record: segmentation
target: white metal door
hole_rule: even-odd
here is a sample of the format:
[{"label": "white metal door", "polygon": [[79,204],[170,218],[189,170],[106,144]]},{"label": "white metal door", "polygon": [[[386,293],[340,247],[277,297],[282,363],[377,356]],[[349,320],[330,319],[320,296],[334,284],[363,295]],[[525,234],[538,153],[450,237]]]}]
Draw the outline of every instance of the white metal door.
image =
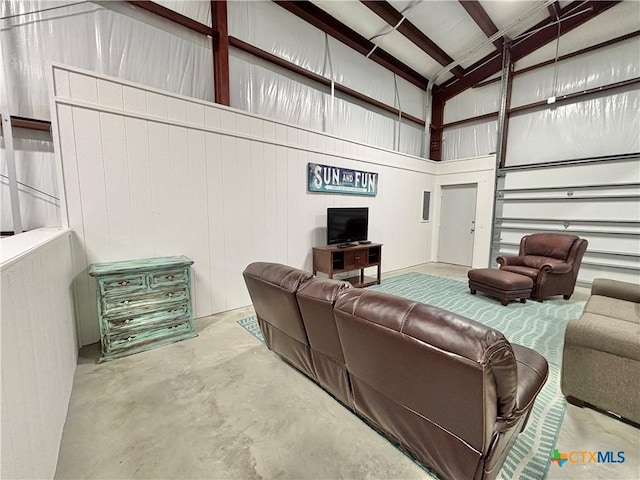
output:
[{"label": "white metal door", "polygon": [[467,266],[472,266],[474,238],[477,191],[477,184],[443,186],[441,193],[441,203],[438,256],[438,262]]}]

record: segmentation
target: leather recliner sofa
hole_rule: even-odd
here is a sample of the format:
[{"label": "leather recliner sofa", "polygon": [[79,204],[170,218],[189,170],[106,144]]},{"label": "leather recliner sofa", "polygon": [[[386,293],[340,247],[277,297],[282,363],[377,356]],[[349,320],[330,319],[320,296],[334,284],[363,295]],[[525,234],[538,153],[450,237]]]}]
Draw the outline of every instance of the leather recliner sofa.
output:
[{"label": "leather recliner sofa", "polygon": [[548,364],[540,354],[525,347],[509,343],[500,332],[449,311],[381,292],[354,288],[346,282],[316,278],[308,273],[280,264],[257,262],[249,265],[243,273],[268,348],[313,380],[368,423],[410,454],[423,465],[445,479],[495,479],[519,433],[524,429],[535,399],[545,382],[548,374]]},{"label": "leather recliner sofa", "polygon": [[501,270],[507,271],[530,277],[533,281],[533,289],[530,296],[541,302],[548,297],[562,294],[564,299],[568,300],[574,292],[577,276],[583,257],[588,245],[588,241],[577,236],[567,234],[539,233],[525,236],[521,238],[518,255],[503,255],[496,258]]}]

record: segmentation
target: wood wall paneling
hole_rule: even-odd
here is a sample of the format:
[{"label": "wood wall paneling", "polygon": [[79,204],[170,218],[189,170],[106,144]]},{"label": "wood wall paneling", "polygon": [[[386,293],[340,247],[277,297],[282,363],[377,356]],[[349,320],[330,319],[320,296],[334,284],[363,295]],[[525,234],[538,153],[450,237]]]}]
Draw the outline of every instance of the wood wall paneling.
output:
[{"label": "wood wall paneling", "polygon": [[[435,223],[420,223],[421,191],[434,185],[435,163],[345,140],[135,84],[63,67],[54,67],[54,78],[62,79],[58,91],[64,91],[68,82],[70,99],[56,98],[70,223],[77,237],[75,269],[79,272],[75,284],[83,345],[99,340],[95,302],[95,283],[85,273],[91,263],[118,259],[183,254],[193,259],[193,292],[196,317],[248,305],[250,301],[241,274],[248,263],[258,260],[277,262],[311,270],[311,247],[326,242],[326,208],[332,206],[370,206],[370,238],[385,244],[385,272],[431,260],[431,239]],[[379,193],[377,197],[307,193],[307,163],[311,162],[379,172]]]},{"label": "wood wall paneling", "polygon": [[[2,462],[0,472],[1,478],[54,478],[58,454],[77,362],[77,347],[71,286],[74,275],[70,244],[70,232],[52,229],[44,242],[18,257],[3,264],[0,273],[2,296],[2,419]],[[22,235],[38,235],[42,232],[35,230]]]}]

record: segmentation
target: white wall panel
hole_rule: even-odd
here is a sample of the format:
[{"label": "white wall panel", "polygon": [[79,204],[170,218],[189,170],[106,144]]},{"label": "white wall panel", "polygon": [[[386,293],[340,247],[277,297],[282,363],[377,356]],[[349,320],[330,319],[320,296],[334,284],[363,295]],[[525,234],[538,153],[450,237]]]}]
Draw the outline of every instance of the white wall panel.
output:
[{"label": "white wall panel", "polygon": [[[49,132],[13,128],[13,145],[21,215],[22,227],[25,231],[37,228],[44,225],[49,226],[59,226],[61,222],[60,203],[58,187],[56,180],[56,164],[51,136]],[[13,231],[13,221],[10,206],[9,184],[4,142],[4,137],[0,134],[0,203],[5,206],[0,215],[0,231]]]},{"label": "white wall panel", "polygon": [[[311,271],[311,246],[326,243],[326,208],[330,206],[368,206],[370,210],[370,239],[384,244],[384,272],[432,260],[434,222],[421,222],[422,191],[434,189],[438,165],[430,161],[275,122],[223,107],[76,70],[70,76],[70,98],[55,98],[59,118],[62,161],[70,195],[70,226],[76,231],[78,264],[82,268],[75,286],[79,297],[83,345],[99,340],[95,310],[94,281],[86,275],[86,267],[93,263],[118,259],[183,254],[193,259],[193,288],[197,317],[250,304],[240,272],[253,260],[275,261]],[[379,193],[377,197],[313,194],[307,191],[307,162],[330,164],[379,173]],[[84,93],[80,103],[73,89],[92,87],[97,79],[123,85],[122,106],[116,89],[109,87],[110,96],[102,96],[111,106],[99,105],[97,89],[88,88],[93,101]],[[444,174],[455,172],[472,177],[472,163],[462,162],[446,167]],[[143,112],[140,91],[144,92],[146,107]]]},{"label": "white wall panel", "polygon": [[445,102],[444,115],[444,123],[449,123],[490,113],[498,112],[500,106],[501,90],[501,82],[495,82],[484,86],[475,88],[470,88],[455,96]]},{"label": "white wall panel", "polygon": [[443,130],[442,151],[442,156],[443,160],[451,160],[489,155],[496,152],[497,124],[497,120],[480,120],[470,123],[446,128]]},{"label": "white wall panel", "polygon": [[[182,94],[209,100],[213,100],[213,83],[212,46],[209,38],[124,2],[107,1],[103,2],[53,2],[29,0],[14,0],[1,3],[6,8],[0,33],[0,43],[6,67],[0,70],[0,84],[6,81],[4,77],[8,75],[14,110],[12,114],[29,118],[50,119],[47,70],[49,62],[62,62],[147,84]],[[178,2],[184,4],[183,13],[203,20],[209,12],[209,2],[188,5],[193,2]],[[16,16],[17,12],[32,12]]]},{"label": "white wall panel", "polygon": [[510,116],[509,133],[507,143],[506,166],[514,166],[583,158],[592,158],[602,156],[640,152],[640,118],[637,113],[640,109],[640,89],[631,85],[625,90],[606,96],[596,96],[580,102],[559,104],[551,107]]},{"label": "white wall panel", "polygon": [[[2,432],[0,477],[8,479],[54,478],[59,448],[68,407],[77,360],[77,342],[71,286],[75,273],[72,267],[70,233],[68,229],[37,229],[4,240],[0,272],[2,296],[0,321],[1,325],[1,357],[2,373],[1,416]],[[22,252],[8,257],[9,251]]]},{"label": "white wall panel", "polygon": [[640,38],[636,37],[607,47],[599,49],[546,66],[513,76],[511,107],[515,107],[548,99],[551,95],[561,96],[640,77]]}]

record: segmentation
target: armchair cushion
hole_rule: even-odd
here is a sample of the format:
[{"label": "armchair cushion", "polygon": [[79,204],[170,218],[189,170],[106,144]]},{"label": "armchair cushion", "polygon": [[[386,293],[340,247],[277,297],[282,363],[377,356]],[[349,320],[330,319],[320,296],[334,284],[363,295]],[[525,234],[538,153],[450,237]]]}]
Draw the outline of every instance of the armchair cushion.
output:
[{"label": "armchair cushion", "polygon": [[534,255],[527,255],[523,257],[523,262],[525,266],[537,269],[542,269],[546,267],[551,273],[558,274],[568,273],[571,269],[571,265],[565,261],[547,257]]},{"label": "armchair cushion", "polygon": [[535,282],[537,278],[539,273],[539,269],[531,267],[524,266],[510,265],[502,266],[501,269],[502,270],[508,271],[519,274],[524,275],[530,278]]},{"label": "armchair cushion", "polygon": [[520,255],[533,255],[565,260],[567,259],[574,244],[579,238],[579,236],[563,234],[534,234],[524,237],[525,242],[521,247]]}]

